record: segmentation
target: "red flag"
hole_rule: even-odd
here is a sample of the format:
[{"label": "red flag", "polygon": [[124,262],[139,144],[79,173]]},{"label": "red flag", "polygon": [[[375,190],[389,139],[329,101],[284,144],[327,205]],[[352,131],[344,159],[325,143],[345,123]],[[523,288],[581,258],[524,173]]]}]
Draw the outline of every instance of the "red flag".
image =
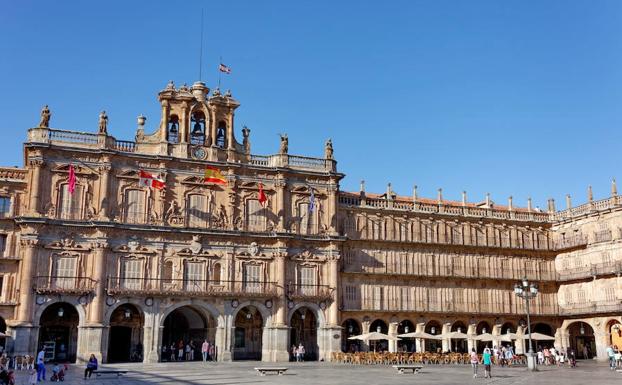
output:
[{"label": "red flag", "polygon": [[75,190],[76,183],[76,179],[75,170],[73,165],[70,165],[69,168],[68,187],[69,194],[73,194]]},{"label": "red flag", "polygon": [[264,192],[263,185],[262,183],[259,183],[259,187],[258,200],[261,205],[264,206],[265,202],[267,202],[267,198]]},{"label": "red flag", "polygon": [[166,186],[163,180],[157,177],[156,177],[149,173],[142,170],[140,170],[139,175],[139,184],[140,186],[151,187],[158,189],[162,189]]}]

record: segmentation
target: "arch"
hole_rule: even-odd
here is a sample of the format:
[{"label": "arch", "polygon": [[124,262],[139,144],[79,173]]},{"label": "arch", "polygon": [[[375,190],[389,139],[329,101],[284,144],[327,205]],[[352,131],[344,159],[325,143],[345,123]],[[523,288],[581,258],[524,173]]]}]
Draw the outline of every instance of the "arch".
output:
[{"label": "arch", "polygon": [[291,312],[290,319],[290,344],[297,347],[303,345],[305,353],[303,357],[304,361],[317,360],[319,356],[318,336],[319,320],[317,319],[316,312],[311,308],[306,306],[302,306]]},{"label": "arch", "polygon": [[349,337],[355,336],[361,334],[361,325],[356,319],[350,318],[343,321],[342,326],[344,330],[344,335],[342,339],[342,351],[347,352],[355,352],[360,351],[360,340],[350,340]]},{"label": "arch", "polygon": [[[475,330],[477,335],[488,333],[492,334],[492,329],[490,325],[487,321],[480,321],[476,326]],[[488,341],[476,341],[476,350],[478,353],[482,353],[486,346],[487,347],[492,347],[490,342]]]},{"label": "arch", "polygon": [[500,331],[501,334],[514,333],[517,331],[516,325],[514,323],[510,322],[506,322],[502,324]]},{"label": "arch", "polygon": [[[415,332],[416,328],[412,321],[405,319],[398,323],[397,332],[398,335],[408,333]],[[399,351],[403,351],[410,352],[415,350],[415,343],[414,339],[409,338],[405,339],[398,340],[397,345]]]},{"label": "arch", "polygon": [[162,327],[164,326],[164,321],[167,316],[175,310],[185,306],[189,306],[194,308],[199,311],[203,312],[203,316],[207,318],[212,318],[215,320],[221,321],[222,317],[217,308],[213,305],[209,303],[193,301],[194,300],[187,300],[185,301],[177,302],[164,310],[160,317],[159,326]]},{"label": "arch", "polygon": [[191,112],[191,123],[190,140],[190,144],[195,145],[204,145],[205,141],[206,133],[206,119],[205,115],[202,110],[198,109],[198,110]]},{"label": "arch", "polygon": [[141,303],[137,300],[126,300],[124,301],[119,301],[114,304],[106,309],[104,316],[104,322],[106,322],[106,326],[108,326],[112,315],[115,310],[122,306],[127,305],[131,305],[140,313],[141,317],[145,318],[144,310],[141,305]]},{"label": "arch", "polygon": [[37,349],[43,348],[46,352],[45,360],[48,361],[56,360],[62,362],[76,362],[78,342],[79,334],[80,314],[77,308],[73,304],[62,301],[57,301],[44,307],[37,319],[39,330]]},{"label": "arch", "polygon": [[109,327],[108,338],[108,345],[107,362],[138,362],[142,361],[144,352],[142,338],[143,340],[144,315],[140,309],[135,305],[130,303],[124,303],[116,307],[111,313],[108,322]]},{"label": "arch", "polygon": [[[3,317],[0,317],[0,333],[5,333],[7,328],[6,322]],[[0,354],[4,352],[6,349],[6,337],[0,337]]]},{"label": "arch", "polygon": [[619,320],[615,319],[609,319],[605,325],[605,331],[609,338],[608,344],[613,345],[618,348],[622,348],[622,324]]},{"label": "arch", "polygon": [[267,327],[271,325],[272,315],[269,309],[265,307],[263,303],[253,300],[248,301],[240,302],[231,315],[232,319],[235,320],[239,312],[245,307],[250,306],[254,306],[260,313],[263,319],[263,327]]},{"label": "arch", "polygon": [[[548,324],[543,322],[539,322],[532,325],[533,332],[543,334],[550,336],[555,336],[555,328]],[[536,351],[545,347],[552,347],[554,341],[544,341],[532,339],[532,343],[535,350]],[[526,333],[529,333],[529,330],[527,329]]]},{"label": "arch", "polygon": [[[468,352],[468,343],[467,339],[462,339],[454,338],[449,340],[450,350],[456,352],[464,353]],[[466,334],[468,332],[468,328],[466,325],[466,323],[460,320],[456,320],[451,326],[451,332],[461,332]]]},{"label": "arch", "polygon": [[167,135],[167,139],[169,143],[178,143],[179,141],[179,117],[175,114],[171,114],[173,115],[170,115],[168,120]]},{"label": "arch", "polygon": [[216,128],[216,132],[215,143],[216,146],[224,149],[226,146],[227,140],[226,135],[227,137],[227,126],[226,122],[221,120],[222,121],[219,121]]},{"label": "arch", "polygon": [[[425,325],[424,330],[425,332],[433,335],[437,335],[442,333],[442,327],[440,322],[435,320],[429,320]],[[424,351],[436,352],[442,350],[442,340],[423,340],[425,345]]]},{"label": "arch", "polygon": [[596,346],[593,326],[588,323],[583,321],[576,321],[567,325],[567,330],[569,337],[570,348],[573,349],[577,358],[584,359],[590,359],[596,357]]},{"label": "arch", "polygon": [[[216,336],[217,321],[212,315],[210,311],[194,304],[188,304],[184,305],[171,307],[162,317],[161,321],[162,335],[161,341],[162,349],[161,361],[192,361],[201,359],[201,346],[204,341],[208,341],[210,345],[214,345]],[[210,358],[215,360],[215,356]]]},{"label": "arch", "polygon": [[233,360],[262,360],[262,355],[263,332],[265,324],[265,318],[263,317],[260,309],[253,305],[248,305],[239,308],[236,312],[234,319]]},{"label": "arch", "polygon": [[[385,334],[388,334],[388,324],[384,320],[380,319],[375,319],[370,325],[370,332],[377,332]],[[388,340],[378,340],[376,341],[370,341],[370,343],[373,347],[373,351],[388,351]]]}]

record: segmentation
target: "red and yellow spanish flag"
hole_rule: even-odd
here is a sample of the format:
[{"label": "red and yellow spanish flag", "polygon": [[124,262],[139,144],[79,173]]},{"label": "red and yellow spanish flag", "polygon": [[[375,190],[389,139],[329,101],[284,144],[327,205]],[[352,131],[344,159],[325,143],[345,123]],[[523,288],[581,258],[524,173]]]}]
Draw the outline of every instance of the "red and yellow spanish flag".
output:
[{"label": "red and yellow spanish flag", "polygon": [[215,168],[216,167],[207,166],[205,170],[205,174],[204,183],[212,183],[226,185],[227,181],[224,176],[219,169]]}]

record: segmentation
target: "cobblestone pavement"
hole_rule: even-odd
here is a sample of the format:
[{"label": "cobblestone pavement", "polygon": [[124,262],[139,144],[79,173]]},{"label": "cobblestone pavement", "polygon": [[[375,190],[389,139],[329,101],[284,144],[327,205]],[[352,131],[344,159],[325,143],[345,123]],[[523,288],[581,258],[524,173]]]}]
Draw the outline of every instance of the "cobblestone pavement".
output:
[{"label": "cobblestone pavement", "polygon": [[[104,365],[104,368],[127,370],[128,375],[118,378],[113,375],[104,375],[83,381],[83,366],[71,366],[64,383],[68,385],[76,384],[109,385],[180,384],[184,385],[203,384],[286,384],[307,385],[354,384],[358,385],[393,384],[496,384],[587,384],[594,383],[602,385],[622,382],[622,373],[611,372],[605,363],[587,362],[580,362],[576,369],[551,367],[545,367],[536,373],[527,372],[525,368],[493,368],[493,379],[483,379],[483,368],[479,367],[479,378],[473,378],[470,366],[425,366],[420,374],[399,374],[390,366],[357,366],[323,363],[284,363],[280,364],[255,362],[207,363],[194,362],[189,363],[129,364]],[[253,368],[259,366],[284,366],[290,369],[282,376],[274,375],[258,376]],[[17,385],[27,384],[27,372],[19,372],[17,378]],[[48,380],[50,371],[48,367]]]}]

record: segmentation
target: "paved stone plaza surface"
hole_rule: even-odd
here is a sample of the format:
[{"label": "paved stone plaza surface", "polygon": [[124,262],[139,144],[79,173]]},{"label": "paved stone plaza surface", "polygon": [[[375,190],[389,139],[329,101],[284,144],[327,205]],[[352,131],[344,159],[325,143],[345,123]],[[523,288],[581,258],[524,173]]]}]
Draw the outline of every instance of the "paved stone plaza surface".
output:
[{"label": "paved stone plaza surface", "polygon": [[[377,384],[464,384],[479,383],[502,384],[588,384],[593,383],[601,385],[618,383],[622,382],[622,373],[610,372],[606,364],[591,362],[580,362],[576,369],[551,367],[543,367],[539,373],[528,373],[525,368],[493,368],[493,379],[483,379],[483,367],[480,367],[478,379],[472,378],[471,366],[460,366],[439,365],[425,366],[420,374],[399,374],[390,366],[379,365],[373,366],[356,366],[322,363],[288,363],[280,364],[253,362],[236,362],[234,363],[177,363],[104,365],[105,368],[127,370],[129,374],[120,378],[109,375],[83,380],[83,366],[72,366],[65,381],[67,385],[88,383],[93,385],[114,384],[140,385],[147,384],[183,384],[187,385],[200,384],[294,384],[298,385],[313,384],[329,385],[340,384],[372,385]],[[281,376],[275,375],[258,376],[253,368],[258,366],[284,366],[289,368],[286,374]],[[26,384],[26,375],[24,371],[18,375],[17,385]]]}]

